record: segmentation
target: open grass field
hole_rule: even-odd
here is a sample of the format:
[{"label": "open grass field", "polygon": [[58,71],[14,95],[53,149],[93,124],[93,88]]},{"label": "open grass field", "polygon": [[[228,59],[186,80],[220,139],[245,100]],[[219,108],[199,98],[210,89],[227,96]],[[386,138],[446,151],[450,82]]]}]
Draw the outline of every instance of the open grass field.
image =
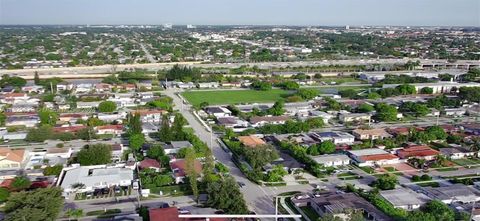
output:
[{"label": "open grass field", "polygon": [[197,106],[203,102],[207,102],[211,105],[228,104],[255,103],[261,103],[274,102],[278,100],[282,99],[292,93],[288,91],[277,89],[273,89],[268,91],[244,90],[229,90],[207,91],[190,91],[182,93],[182,95],[191,105]]}]

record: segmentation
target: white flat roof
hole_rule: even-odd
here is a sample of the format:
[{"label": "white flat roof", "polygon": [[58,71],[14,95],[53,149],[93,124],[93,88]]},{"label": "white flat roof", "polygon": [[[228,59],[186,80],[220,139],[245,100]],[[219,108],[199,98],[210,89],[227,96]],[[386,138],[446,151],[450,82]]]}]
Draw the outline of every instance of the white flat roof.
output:
[{"label": "white flat roof", "polygon": [[66,173],[60,186],[65,189],[70,189],[72,184],[79,183],[85,184],[86,187],[92,187],[97,186],[101,184],[116,184],[122,181],[129,180],[133,180],[133,170],[126,168],[109,168],[98,166],[80,166],[75,168],[65,170]]},{"label": "white flat roof", "polygon": [[311,156],[312,159],[318,163],[332,162],[339,161],[343,161],[350,160],[350,159],[347,155],[341,154],[331,154],[329,155]]},{"label": "white flat roof", "polygon": [[373,155],[380,154],[389,154],[386,151],[378,148],[367,148],[369,149],[353,150],[347,151],[351,154],[357,156]]}]

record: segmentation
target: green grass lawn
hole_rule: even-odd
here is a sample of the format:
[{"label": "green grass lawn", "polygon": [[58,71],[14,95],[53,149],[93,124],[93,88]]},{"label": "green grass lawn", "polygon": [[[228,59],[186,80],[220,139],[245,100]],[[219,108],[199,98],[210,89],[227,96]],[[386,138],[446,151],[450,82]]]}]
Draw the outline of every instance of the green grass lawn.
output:
[{"label": "green grass lawn", "polygon": [[442,172],[449,171],[453,171],[458,170],[458,168],[448,167],[446,168],[439,168],[434,170]]},{"label": "green grass lawn", "polygon": [[463,159],[451,160],[451,161],[460,166],[471,165],[476,164],[480,164],[480,159],[476,158],[465,158]]},{"label": "green grass lawn", "polygon": [[244,90],[205,91],[190,91],[182,93],[182,96],[190,103],[195,106],[199,105],[203,102],[207,102],[211,105],[228,104],[252,103],[273,102],[282,99],[292,93],[288,91],[277,89],[273,89],[268,91]]}]

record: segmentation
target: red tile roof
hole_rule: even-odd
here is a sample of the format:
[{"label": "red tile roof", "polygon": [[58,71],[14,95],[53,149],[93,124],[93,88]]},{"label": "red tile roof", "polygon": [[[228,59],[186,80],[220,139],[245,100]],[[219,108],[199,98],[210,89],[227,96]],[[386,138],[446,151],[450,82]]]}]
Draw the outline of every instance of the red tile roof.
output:
[{"label": "red tile roof", "polygon": [[80,126],[73,126],[61,127],[57,127],[53,128],[53,131],[58,133],[59,132],[78,132],[80,130],[87,128],[87,127],[83,125],[78,125]]},{"label": "red tile roof", "polygon": [[177,216],[179,215],[178,210],[176,207],[170,207],[168,208],[164,208],[150,209],[149,212],[150,221],[181,221],[181,219]]},{"label": "red tile roof", "polygon": [[96,129],[99,130],[123,130],[123,125],[105,125],[101,126],[97,126]]},{"label": "red tile roof", "polygon": [[398,157],[392,154],[375,154],[373,155],[366,155],[359,157],[364,161],[372,161],[389,160],[398,159]]},{"label": "red tile roof", "polygon": [[[169,163],[172,170],[178,170],[174,175],[178,177],[182,177],[185,176],[186,164],[184,159],[179,159]],[[194,164],[194,168],[197,173],[201,173],[202,171],[202,167],[201,163],[197,160],[195,160]]]},{"label": "red tile roof", "polygon": [[401,150],[397,150],[399,151],[397,153],[400,158],[419,157],[434,156],[435,156],[439,154],[439,151],[437,151],[427,146],[423,145],[419,145],[417,146],[411,146]]},{"label": "red tile roof", "polygon": [[159,168],[161,167],[159,162],[157,160],[148,158],[146,158],[140,162],[139,166],[141,169],[150,168]]}]

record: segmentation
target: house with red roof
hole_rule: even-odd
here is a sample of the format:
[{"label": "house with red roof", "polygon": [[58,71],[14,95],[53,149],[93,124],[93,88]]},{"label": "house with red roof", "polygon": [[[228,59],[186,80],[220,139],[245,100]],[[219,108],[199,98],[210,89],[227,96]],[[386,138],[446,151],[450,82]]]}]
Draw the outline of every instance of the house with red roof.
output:
[{"label": "house with red roof", "polygon": [[74,125],[72,126],[65,126],[55,127],[54,126],[53,131],[57,133],[62,133],[66,132],[75,133],[83,129],[87,128],[86,126],[82,125]]},{"label": "house with red roof", "polygon": [[[172,170],[174,179],[176,184],[183,183],[184,183],[184,179],[186,176],[186,169],[187,169],[186,165],[186,161],[183,159],[175,159],[170,162],[170,166]],[[201,174],[202,170],[202,165],[199,160],[195,160],[194,163],[194,169],[197,174]]]},{"label": "house with red roof", "polygon": [[95,127],[97,134],[109,134],[118,135],[122,134],[124,127],[123,125],[102,125],[104,126],[99,126]]},{"label": "house with red roof", "polygon": [[160,163],[156,160],[154,159],[146,158],[139,163],[139,168],[140,170],[147,169],[153,169],[157,172],[159,172],[161,168],[161,167]]},{"label": "house with red roof", "polygon": [[398,157],[395,155],[384,150],[377,148],[367,148],[369,149],[353,150],[348,151],[348,155],[352,158],[357,165],[361,167],[366,166],[379,166],[391,164],[396,164],[400,162]]},{"label": "house with red roof", "polygon": [[430,146],[422,145],[415,145],[402,149],[401,149],[397,151],[397,155],[402,159],[417,158],[428,160],[433,160],[436,156],[440,154],[440,152],[429,147]]}]

